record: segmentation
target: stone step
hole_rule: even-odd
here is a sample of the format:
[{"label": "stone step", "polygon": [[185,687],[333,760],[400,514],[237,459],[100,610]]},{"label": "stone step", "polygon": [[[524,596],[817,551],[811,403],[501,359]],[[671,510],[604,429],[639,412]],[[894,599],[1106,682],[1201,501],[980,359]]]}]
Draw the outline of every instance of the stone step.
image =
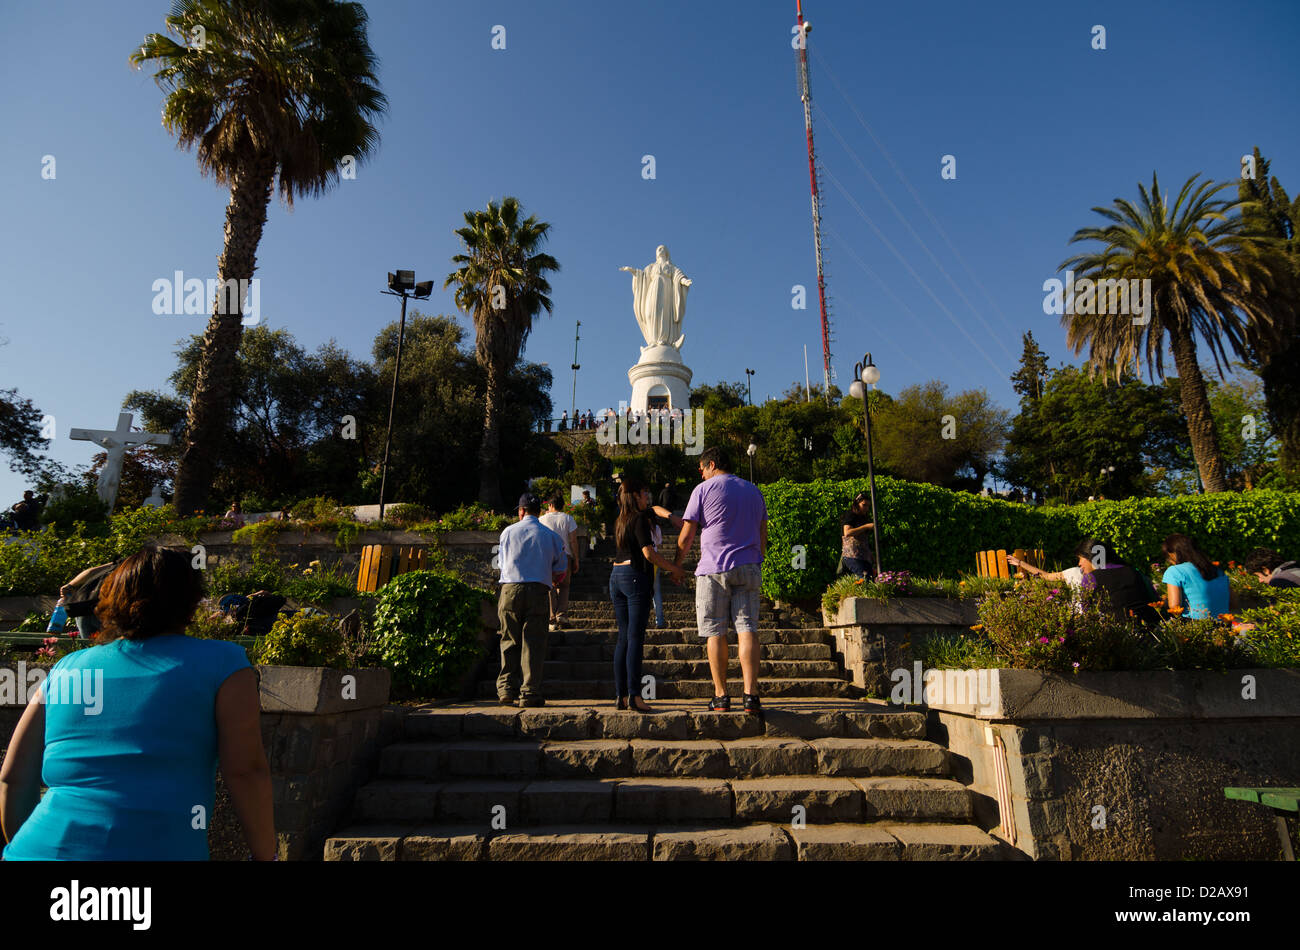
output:
[{"label": "stone step", "polygon": [[447,781],[479,776],[509,779],[629,778],[634,777],[733,778],[806,775],[847,776],[948,776],[950,755],[942,746],[923,740],[826,737],[810,739],[763,737],[731,740],[608,739],[560,741],[468,740],[445,742],[398,742],[383,749],[379,774],[381,778]]},{"label": "stone step", "polygon": [[[834,651],[830,643],[785,644],[774,643],[763,645],[763,659],[773,661],[806,660],[829,660],[834,658]],[[616,644],[611,642],[578,646],[552,645],[548,647],[548,659],[559,662],[612,662]],[[671,660],[706,660],[706,647],[701,637],[696,643],[645,644],[643,648],[644,662]]]},{"label": "stone step", "polygon": [[[820,627],[793,628],[789,627],[761,628],[757,631],[759,643],[765,645],[770,643],[793,644],[828,644],[832,642],[830,631]],[[547,645],[583,646],[617,642],[617,628],[611,627],[604,630],[578,629],[566,629],[548,634]],[[646,645],[677,643],[701,644],[704,639],[693,629],[658,629],[651,627],[646,630]],[[729,632],[727,641],[734,647],[737,642],[735,632]]]},{"label": "stone step", "polygon": [[555,860],[559,861],[822,860],[998,860],[1007,856],[1006,846],[968,824],[871,822],[857,823],[805,824],[802,828],[761,822],[730,827],[691,826],[581,825],[535,827],[524,831],[480,831],[461,826],[426,826],[354,825],[327,839],[323,858],[328,861]]},{"label": "stone step", "polygon": [[[759,675],[763,678],[838,678],[842,670],[834,660],[764,660],[759,663]],[[546,681],[610,679],[613,661],[570,661],[548,660],[544,665],[543,675]],[[703,679],[711,677],[709,663],[704,659],[680,660],[646,660],[642,664],[643,675],[652,675],[662,682],[680,679]],[[733,653],[728,666],[729,678],[739,678],[741,665]]]},{"label": "stone step", "polygon": [[809,824],[887,820],[930,821],[965,823],[972,817],[972,793],[955,780],[936,778],[884,777],[769,776],[747,779],[642,777],[598,779],[473,779],[432,782],[410,779],[379,779],[362,786],[354,800],[353,817],[356,823],[463,824],[481,832],[508,827],[606,823],[653,824],[805,821]]},{"label": "stone step", "polygon": [[[847,679],[826,677],[770,678],[760,676],[758,683],[759,694],[765,699],[786,697],[808,698],[848,697],[853,695],[853,686]],[[607,679],[544,680],[541,689],[544,699],[598,699],[615,696],[615,690],[612,669],[606,667]],[[712,680],[704,679],[657,680],[655,696],[660,699],[707,699],[714,696]],[[744,685],[740,679],[728,676],[728,693],[738,709]],[[495,677],[479,681],[477,691],[479,698],[488,699],[496,695]]]},{"label": "stone step", "polygon": [[614,739],[729,740],[765,737],[811,739],[831,737],[856,738],[925,739],[925,714],[866,701],[794,699],[767,703],[763,717],[737,712],[710,712],[701,702],[658,701],[652,714],[616,710],[612,701],[598,704],[559,701],[542,708],[522,709],[485,702],[418,707],[405,718],[404,737],[411,741],[452,741],[478,739],[558,741]]}]

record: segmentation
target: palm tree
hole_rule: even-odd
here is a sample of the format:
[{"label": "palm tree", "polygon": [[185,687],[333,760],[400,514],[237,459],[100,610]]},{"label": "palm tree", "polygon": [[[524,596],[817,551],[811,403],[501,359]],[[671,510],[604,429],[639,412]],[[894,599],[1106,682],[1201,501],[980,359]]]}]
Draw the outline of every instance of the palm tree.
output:
[{"label": "palm tree", "polygon": [[453,255],[452,262],[462,266],[445,279],[444,288],[455,285],[454,299],[459,309],[472,316],[476,334],[475,356],[487,375],[483,435],[479,453],[480,501],[489,508],[501,509],[500,474],[500,425],[505,379],[516,363],[536,316],[543,310],[552,313],[551,288],[544,273],[560,270],[556,259],[537,250],[548,235],[550,225],[531,216],[521,221],[521,206],[516,198],[507,197],[499,204],[489,201],[485,211],[465,212],[466,227],[455,230],[468,253]]},{"label": "palm tree", "polygon": [[1163,378],[1166,339],[1174,357],[1191,445],[1205,492],[1219,492],[1228,487],[1206,390],[1197,355],[1197,336],[1204,340],[1221,375],[1228,360],[1226,346],[1240,355],[1249,323],[1269,321],[1263,305],[1263,281],[1268,276],[1259,263],[1256,244],[1246,236],[1238,212],[1243,203],[1213,198],[1228,184],[1196,183],[1197,175],[1187,180],[1171,207],[1154,174],[1150,192],[1139,183],[1140,206],[1116,198],[1114,208],[1094,207],[1112,224],[1078,230],[1069,243],[1090,240],[1102,243],[1102,250],[1069,258],[1060,267],[1079,269],[1078,279],[1150,280],[1150,310],[1146,324],[1135,324],[1129,315],[1079,313],[1062,315],[1068,343],[1077,353],[1089,345],[1089,370],[1113,372],[1117,380],[1126,367],[1137,365],[1144,354],[1151,378]]},{"label": "palm tree", "polygon": [[[137,69],[147,62],[156,64],[155,82],[167,92],[161,121],[182,148],[196,147],[201,171],[230,189],[218,275],[221,287],[248,286],[228,281],[251,281],[273,187],[290,208],[295,197],[320,194],[338,181],[344,161],[362,162],[377,148],[378,134],[371,122],[382,113],[387,101],[377,86],[376,61],[367,42],[365,9],[360,4],[323,0],[177,0],[165,22],[171,36],[151,33],[129,59]],[[212,478],[219,443],[227,428],[244,307],[239,293],[218,293],[204,337],[197,381],[189,406],[185,438],[175,482],[175,504],[185,514],[203,506]]]}]

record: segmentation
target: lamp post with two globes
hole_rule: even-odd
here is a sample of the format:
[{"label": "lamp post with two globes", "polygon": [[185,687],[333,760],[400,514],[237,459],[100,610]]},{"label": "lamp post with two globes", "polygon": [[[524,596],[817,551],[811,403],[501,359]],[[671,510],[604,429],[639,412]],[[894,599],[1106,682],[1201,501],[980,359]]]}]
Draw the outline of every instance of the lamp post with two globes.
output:
[{"label": "lamp post with two globes", "polygon": [[882,569],[880,554],[880,526],[877,515],[871,422],[868,401],[868,388],[877,383],[881,374],[871,359],[871,354],[867,352],[863,362],[856,363],[854,369],[854,377],[849,389],[850,395],[863,401],[865,428],[868,452],[868,462],[875,557],[875,568],[878,576]]}]

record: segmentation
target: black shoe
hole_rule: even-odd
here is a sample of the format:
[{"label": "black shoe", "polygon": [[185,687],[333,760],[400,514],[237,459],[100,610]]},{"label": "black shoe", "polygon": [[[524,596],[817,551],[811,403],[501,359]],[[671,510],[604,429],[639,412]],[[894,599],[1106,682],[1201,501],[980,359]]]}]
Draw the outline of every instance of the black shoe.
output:
[{"label": "black shoe", "polygon": [[744,711],[748,713],[761,714],[763,710],[760,703],[760,699],[758,694],[743,694],[743,705]]},{"label": "black shoe", "polygon": [[708,708],[711,711],[717,711],[730,712],[730,700],[728,696],[711,698]]},{"label": "black shoe", "polygon": [[520,708],[533,708],[545,706],[545,700],[539,697],[524,697],[519,700],[518,704]]}]

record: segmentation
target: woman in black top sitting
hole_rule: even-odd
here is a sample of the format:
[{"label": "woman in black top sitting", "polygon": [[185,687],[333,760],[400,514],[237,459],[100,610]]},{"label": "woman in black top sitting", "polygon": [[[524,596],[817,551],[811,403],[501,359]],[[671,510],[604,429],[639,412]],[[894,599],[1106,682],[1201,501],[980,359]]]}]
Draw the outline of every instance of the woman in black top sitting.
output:
[{"label": "woman in black top sitting", "polygon": [[621,482],[618,498],[619,513],[615,525],[616,555],[610,578],[610,592],[619,632],[614,661],[614,675],[618,708],[647,712],[651,709],[640,697],[642,654],[653,589],[653,565],[669,572],[674,583],[681,585],[685,575],[683,568],[668,561],[655,551],[651,538],[651,529],[656,517],[649,504],[649,492],[635,479],[626,478]]},{"label": "woman in black top sitting", "polygon": [[1086,569],[1081,583],[1082,589],[1098,589],[1106,592],[1114,613],[1121,618],[1132,617],[1145,624],[1153,624],[1159,620],[1159,616],[1151,604],[1158,600],[1158,595],[1147,579],[1121,560],[1110,545],[1094,538],[1085,538],[1074,551],[1080,560],[1080,566],[1090,565],[1091,569]]}]

